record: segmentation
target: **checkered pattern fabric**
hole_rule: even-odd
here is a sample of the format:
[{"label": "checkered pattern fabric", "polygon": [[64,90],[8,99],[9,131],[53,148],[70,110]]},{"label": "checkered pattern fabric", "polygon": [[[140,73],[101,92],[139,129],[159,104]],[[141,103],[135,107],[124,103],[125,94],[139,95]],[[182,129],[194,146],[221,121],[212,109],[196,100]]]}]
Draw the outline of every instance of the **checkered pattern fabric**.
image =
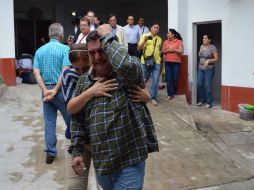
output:
[{"label": "checkered pattern fabric", "polygon": [[[112,97],[101,97],[95,98],[88,102],[86,106],[77,114],[72,117],[71,131],[72,137],[72,144],[71,149],[74,156],[80,155],[84,150],[84,144],[91,144],[94,165],[97,175],[109,175],[117,172],[127,167],[144,160],[148,157],[148,153],[158,151],[158,144],[154,127],[149,111],[145,104],[146,103],[133,103],[130,99],[127,88],[133,84],[143,84],[143,79],[141,67],[139,60],[134,57],[129,56],[126,51],[126,48],[115,41],[109,43],[107,38],[102,41],[102,46],[104,50],[108,55],[114,71],[108,79],[116,78],[119,85],[116,91],[111,92]],[[81,76],[76,87],[76,95],[80,94],[91,86],[96,82],[90,72],[86,75]]]},{"label": "checkered pattern fabric", "polygon": [[46,85],[51,84],[56,84],[64,66],[70,66],[71,64],[68,57],[69,53],[69,47],[60,43],[55,39],[51,39],[48,43],[39,48],[36,52],[34,59],[34,65],[33,67],[40,70],[40,73]]}]

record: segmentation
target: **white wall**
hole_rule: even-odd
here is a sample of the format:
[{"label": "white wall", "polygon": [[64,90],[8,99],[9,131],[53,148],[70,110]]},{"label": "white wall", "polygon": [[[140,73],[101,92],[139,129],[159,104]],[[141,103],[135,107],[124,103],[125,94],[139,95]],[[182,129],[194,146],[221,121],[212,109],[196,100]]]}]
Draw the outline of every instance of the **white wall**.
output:
[{"label": "white wall", "polygon": [[14,58],[15,56],[15,46],[14,27],[14,17],[13,0],[0,0],[0,18],[1,22],[0,33],[0,58]]},{"label": "white wall", "polygon": [[[183,36],[185,48],[185,52],[189,57],[189,79],[192,80],[193,72],[192,65],[193,67],[193,43],[193,23],[198,23],[221,20],[222,22],[222,85],[228,86],[249,87],[254,88],[254,76],[252,73],[254,70],[253,51],[254,37],[253,39],[254,24],[253,20],[254,16],[254,0],[212,0],[214,1],[206,0],[168,0],[169,15],[169,19],[168,23],[175,26]],[[170,19],[178,19],[175,21]],[[178,11],[178,14],[173,12]]]}]

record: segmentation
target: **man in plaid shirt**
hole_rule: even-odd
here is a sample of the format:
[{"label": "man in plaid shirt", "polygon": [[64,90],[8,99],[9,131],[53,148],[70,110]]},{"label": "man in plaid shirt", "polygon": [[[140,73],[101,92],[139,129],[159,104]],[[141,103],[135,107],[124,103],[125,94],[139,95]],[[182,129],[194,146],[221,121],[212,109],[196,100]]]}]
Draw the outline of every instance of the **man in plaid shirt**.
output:
[{"label": "man in plaid shirt", "polygon": [[90,87],[99,79],[116,79],[118,84],[118,89],[111,92],[112,97],[98,97],[94,98],[77,114],[73,116],[73,120],[71,126],[72,143],[71,150],[73,157],[72,165],[76,174],[82,175],[82,170],[84,166],[83,160],[81,155],[87,153],[84,150],[84,144],[91,144],[92,154],[96,177],[98,182],[104,190],[121,189],[142,189],[144,180],[145,160],[148,156],[148,153],[158,151],[158,144],[152,120],[148,109],[144,103],[136,103],[132,102],[127,90],[134,85],[142,86],[144,83],[141,66],[139,59],[133,56],[129,56],[125,47],[119,44],[111,33],[111,28],[109,24],[100,26],[97,30],[90,33],[87,38],[88,52],[92,68],[86,75],[81,76],[76,87],[76,97]]}]

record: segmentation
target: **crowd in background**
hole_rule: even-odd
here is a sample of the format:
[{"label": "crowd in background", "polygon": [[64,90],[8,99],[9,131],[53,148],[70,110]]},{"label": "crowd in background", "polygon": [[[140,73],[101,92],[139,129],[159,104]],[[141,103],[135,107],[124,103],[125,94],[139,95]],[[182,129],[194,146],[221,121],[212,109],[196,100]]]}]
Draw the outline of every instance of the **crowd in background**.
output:
[{"label": "crowd in background", "polygon": [[[139,17],[137,26],[133,15],[127,15],[127,25],[121,26],[117,24],[117,15],[112,13],[108,15],[107,24],[102,24],[93,11],[89,11],[79,20],[79,24],[75,28],[75,34],[68,36],[68,45],[63,45],[64,29],[60,23],[52,23],[49,28],[50,41],[37,50],[34,59],[28,55],[24,55],[17,62],[17,69],[24,81],[31,78],[31,72],[42,91],[43,108],[45,131],[45,140],[46,164],[52,164],[57,156],[56,120],[58,109],[61,113],[67,126],[65,133],[66,140],[65,142],[66,178],[68,189],[87,189],[89,169],[92,158],[97,181],[103,189],[123,189],[131,186],[135,189],[142,189],[145,172],[145,161],[149,153],[159,150],[154,126],[146,103],[150,101],[153,106],[158,106],[157,96],[161,74],[164,71],[166,76],[167,97],[165,101],[173,101],[177,94],[179,73],[181,65],[181,56],[184,52],[183,40],[180,34],[174,29],[170,28],[167,34],[167,39],[163,41],[159,35],[160,23],[153,21],[149,27],[145,26],[143,17]],[[203,43],[199,53],[200,59],[198,75],[199,107],[205,102],[207,108],[212,107],[212,89],[211,84],[214,73],[214,64],[218,59],[216,47],[211,44],[211,37],[205,33],[203,37]],[[205,88],[201,85],[205,81]]]}]

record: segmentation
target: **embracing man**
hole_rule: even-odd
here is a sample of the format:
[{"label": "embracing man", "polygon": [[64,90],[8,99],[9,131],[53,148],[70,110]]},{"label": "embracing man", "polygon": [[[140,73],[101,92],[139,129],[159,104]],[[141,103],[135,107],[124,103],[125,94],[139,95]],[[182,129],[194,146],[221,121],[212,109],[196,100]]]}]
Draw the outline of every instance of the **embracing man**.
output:
[{"label": "embracing man", "polygon": [[91,69],[87,74],[82,76],[78,82],[76,89],[76,97],[90,87],[98,80],[116,79],[118,84],[118,89],[111,92],[111,97],[95,97],[77,114],[73,116],[73,120],[71,126],[72,142],[71,151],[73,155],[72,165],[75,173],[81,175],[84,168],[84,162],[81,155],[87,152],[84,148],[84,145],[91,145],[92,156],[97,180],[104,190],[121,189],[142,189],[144,180],[145,170],[145,161],[149,152],[155,152],[159,150],[154,126],[148,109],[145,103],[136,103],[132,101],[128,90],[135,85],[142,87],[144,86],[144,82],[141,65],[138,58],[129,55],[125,47],[121,45],[117,42],[112,34],[112,28],[107,24],[100,26],[96,31],[90,32],[87,38],[88,52],[91,65]]}]

